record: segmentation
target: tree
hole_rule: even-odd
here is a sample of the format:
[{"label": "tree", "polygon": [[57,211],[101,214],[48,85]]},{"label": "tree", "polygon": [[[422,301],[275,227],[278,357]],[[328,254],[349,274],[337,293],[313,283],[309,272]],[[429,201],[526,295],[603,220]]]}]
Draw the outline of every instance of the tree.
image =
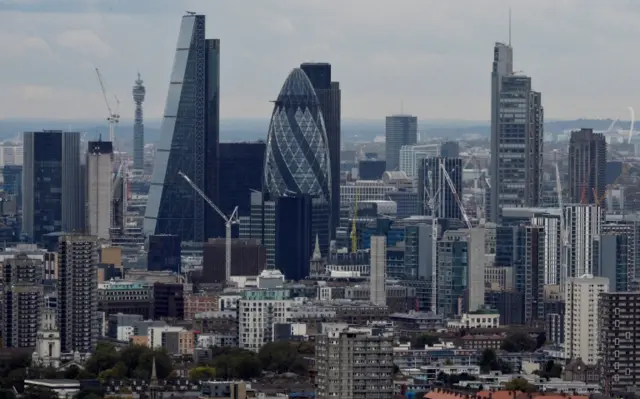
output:
[{"label": "tree", "polygon": [[315,349],[312,344],[306,342],[284,341],[269,342],[261,348],[258,354],[258,358],[264,370],[280,373],[290,372],[302,375],[308,374],[308,366],[304,359],[305,356],[310,356],[315,353]]},{"label": "tree", "polygon": [[431,346],[441,342],[439,338],[431,334],[427,333],[425,333],[413,338],[411,341],[411,347],[414,349],[424,349],[426,345]]},{"label": "tree", "polygon": [[173,370],[173,364],[165,349],[154,350],[145,346],[137,345],[131,345],[124,349],[118,352],[113,344],[101,342],[86,363],[85,370],[78,372],[78,378],[91,378],[99,375],[101,379],[120,378],[149,379],[150,377],[153,362],[155,358],[157,377],[160,379],[165,379],[170,375]]},{"label": "tree", "polygon": [[58,395],[52,390],[43,388],[33,387],[28,387],[20,398],[25,399],[58,399]]},{"label": "tree", "polygon": [[536,341],[529,336],[528,334],[520,332],[516,332],[508,336],[503,340],[501,348],[502,349],[508,352],[528,352],[536,350]]},{"label": "tree", "polygon": [[545,364],[539,371],[538,374],[540,377],[547,378],[560,378],[562,375],[562,371],[563,369],[561,365],[556,363],[552,360],[548,360]]},{"label": "tree", "polygon": [[542,348],[546,343],[547,341],[546,334],[547,333],[543,331],[539,333],[536,338],[536,349]]},{"label": "tree", "polygon": [[498,359],[496,354],[493,349],[486,349],[482,352],[479,364],[482,372],[486,373],[493,370],[498,370],[503,373],[507,374],[512,372],[510,364],[505,361],[501,359]]},{"label": "tree", "polygon": [[189,379],[192,381],[197,381],[210,380],[216,377],[216,370],[212,367],[201,366],[193,368],[189,372]]},{"label": "tree", "polygon": [[536,392],[536,387],[528,382],[527,380],[521,377],[518,377],[513,379],[505,384],[505,390],[517,392],[519,391],[523,392],[528,393]]}]

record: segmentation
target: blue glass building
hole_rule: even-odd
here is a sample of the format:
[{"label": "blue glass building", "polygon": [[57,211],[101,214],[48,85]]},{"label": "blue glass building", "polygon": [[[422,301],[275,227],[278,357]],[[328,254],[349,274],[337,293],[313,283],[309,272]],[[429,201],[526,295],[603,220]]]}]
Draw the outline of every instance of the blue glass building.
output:
[{"label": "blue glass building", "polygon": [[218,215],[206,205],[204,201],[177,173],[182,171],[216,203],[218,199],[219,109],[219,39],[205,39],[205,16],[188,14],[182,19],[162,124],[160,139],[157,146],[144,222],[144,230],[147,235],[162,234],[175,234],[185,241],[201,242],[221,234],[222,222]]},{"label": "blue glass building", "polygon": [[317,96],[307,75],[297,67],[288,76],[275,102],[268,133],[264,172],[265,191],[273,198],[294,194],[307,194],[324,198],[327,203],[331,204],[331,182],[329,149],[323,116]]}]

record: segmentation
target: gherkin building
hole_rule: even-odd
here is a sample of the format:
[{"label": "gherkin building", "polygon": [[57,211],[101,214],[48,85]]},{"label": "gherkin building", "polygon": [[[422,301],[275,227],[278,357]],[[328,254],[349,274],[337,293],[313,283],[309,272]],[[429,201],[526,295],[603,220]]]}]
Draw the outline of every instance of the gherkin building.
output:
[{"label": "gherkin building", "polygon": [[268,133],[264,172],[264,189],[271,197],[278,197],[302,194],[307,194],[322,198],[329,203],[331,199],[330,186],[330,164],[328,143],[323,116],[314,88],[303,70],[296,68],[288,76],[275,102]]}]

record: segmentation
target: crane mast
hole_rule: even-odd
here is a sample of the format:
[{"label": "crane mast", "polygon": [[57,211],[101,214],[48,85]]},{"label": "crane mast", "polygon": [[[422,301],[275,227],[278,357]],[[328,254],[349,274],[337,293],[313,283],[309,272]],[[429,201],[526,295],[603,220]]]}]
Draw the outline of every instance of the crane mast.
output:
[{"label": "crane mast", "polygon": [[557,160],[557,149],[555,152],[556,161],[555,159],[555,166],[556,188],[558,199],[558,203],[560,211],[560,231],[562,247],[561,252],[561,260],[560,285],[562,290],[564,289],[564,285],[567,272],[567,254],[569,243],[564,211],[564,206],[562,196],[562,188],[560,176],[559,167]]},{"label": "crane mast", "polygon": [[99,82],[105,103],[108,111],[108,115],[107,120],[109,124],[109,139],[112,143],[115,149],[115,125],[119,123],[120,116],[118,113],[119,104],[119,100],[115,95],[114,97],[116,101],[117,106],[115,112],[112,109],[110,104],[108,100],[107,91],[105,87],[104,80],[97,66],[95,69]]},{"label": "crane mast", "polygon": [[429,187],[424,187],[425,198],[427,199],[426,204],[431,210],[432,244],[432,261],[431,304],[431,312],[435,314],[437,313],[437,250],[438,228],[438,221],[436,215],[438,204],[438,197],[440,189],[434,193],[433,174],[429,169],[428,174]]},{"label": "crane mast", "polygon": [[473,227],[468,216],[466,212],[463,204],[460,198],[453,182],[448,173],[444,164],[444,160],[440,159],[440,168],[451,191],[460,210],[466,225],[470,229]]},{"label": "crane mast", "polygon": [[229,283],[231,275],[231,231],[232,225],[239,224],[238,207],[235,207],[231,215],[228,218],[206,195],[187,175],[180,171],[178,173],[194,190],[199,195],[204,199],[211,208],[215,210],[224,221],[225,223],[225,280]]},{"label": "crane mast", "polygon": [[350,236],[351,242],[352,247],[351,248],[352,253],[357,253],[357,216],[358,212],[359,192],[359,188],[356,181],[356,189],[354,207],[352,225]]}]

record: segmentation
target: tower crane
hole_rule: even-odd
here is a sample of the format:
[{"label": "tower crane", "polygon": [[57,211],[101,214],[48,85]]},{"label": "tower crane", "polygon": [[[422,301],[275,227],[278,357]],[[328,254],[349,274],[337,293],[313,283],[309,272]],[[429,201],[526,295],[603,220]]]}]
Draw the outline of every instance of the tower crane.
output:
[{"label": "tower crane", "polygon": [[473,227],[468,216],[466,212],[463,204],[460,198],[453,182],[449,174],[446,169],[446,168],[442,159],[440,159],[440,168],[442,171],[443,175],[449,186],[457,204],[460,209],[462,215],[466,225],[470,229]]},{"label": "tower crane", "polygon": [[354,207],[352,225],[350,236],[352,248],[351,247],[352,253],[357,253],[357,216],[358,212],[359,192],[359,187],[356,182],[356,189]]},{"label": "tower crane", "polygon": [[564,284],[567,273],[567,253],[569,245],[568,233],[564,213],[564,206],[562,196],[562,187],[560,178],[559,165],[557,159],[557,150],[554,150],[555,156],[554,167],[555,165],[556,189],[558,199],[558,203],[560,211],[560,231],[562,247],[561,252],[561,264],[560,283],[561,289],[564,289]]},{"label": "tower crane", "polygon": [[120,104],[119,100],[115,95],[114,97],[116,101],[116,106],[115,113],[112,109],[108,99],[107,92],[104,84],[104,80],[97,66],[95,69],[101,88],[105,103],[109,114],[107,118],[109,125],[109,139],[112,143],[115,150],[115,126],[119,123],[120,117],[118,113],[119,105]]},{"label": "tower crane", "polygon": [[433,180],[433,173],[429,169],[428,174],[429,188],[425,185],[424,189],[425,199],[426,197],[425,205],[431,209],[432,235],[432,276],[431,299],[431,312],[435,314],[437,313],[437,250],[438,228],[438,224],[436,214],[436,210],[438,206],[438,199],[440,188],[434,193]]},{"label": "tower crane", "polygon": [[231,229],[234,224],[239,224],[238,207],[236,206],[228,218],[206,195],[190,178],[181,171],[177,172],[209,205],[212,208],[217,212],[224,221],[226,230],[225,239],[225,280],[230,282],[231,272]]}]

